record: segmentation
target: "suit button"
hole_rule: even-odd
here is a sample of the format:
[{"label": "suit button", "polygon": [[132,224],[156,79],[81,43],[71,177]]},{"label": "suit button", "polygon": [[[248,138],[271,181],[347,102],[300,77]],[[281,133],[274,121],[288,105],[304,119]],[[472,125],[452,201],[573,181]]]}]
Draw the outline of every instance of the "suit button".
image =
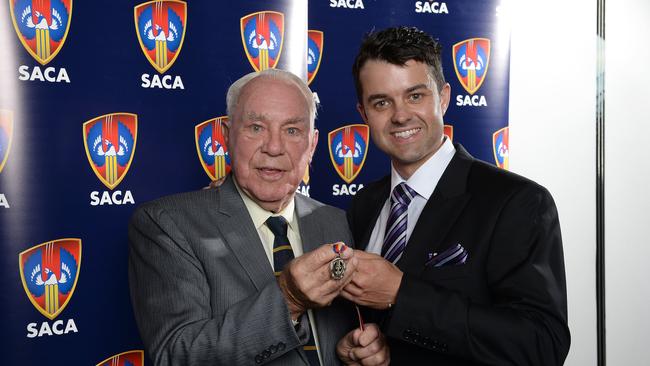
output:
[{"label": "suit button", "polygon": [[411,336],[411,332],[407,330],[403,332],[403,339],[409,341],[411,339],[410,334]]},{"label": "suit button", "polygon": [[271,353],[272,354],[276,353],[278,350],[278,346],[274,345],[271,345],[269,348],[269,349]]},{"label": "suit button", "polygon": [[262,354],[264,358],[266,358],[270,357],[271,353],[268,349],[266,350],[264,350]]},{"label": "suit button", "polygon": [[261,355],[257,355],[255,358],[256,365],[257,364],[261,364],[263,361],[263,359]]},{"label": "suit button", "polygon": [[429,346],[431,342],[430,338],[428,337],[424,337],[422,342],[423,346],[428,347],[429,347]]},{"label": "suit button", "polygon": [[419,332],[415,332],[413,336],[413,342],[416,344],[421,344],[422,341],[421,336]]},{"label": "suit button", "polygon": [[285,343],[281,342],[279,342],[278,345],[278,349],[279,351],[283,351],[286,347]]}]

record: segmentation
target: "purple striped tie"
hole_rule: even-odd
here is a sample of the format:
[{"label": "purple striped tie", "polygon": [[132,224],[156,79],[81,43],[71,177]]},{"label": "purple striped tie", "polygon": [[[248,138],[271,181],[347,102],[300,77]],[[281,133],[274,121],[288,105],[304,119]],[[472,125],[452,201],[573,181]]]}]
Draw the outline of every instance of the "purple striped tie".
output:
[{"label": "purple striped tie", "polygon": [[394,188],[391,197],[391,206],[389,215],[386,226],[386,231],[382,251],[382,256],[387,260],[395,264],[401,257],[406,245],[407,221],[407,214],[408,206],[417,193],[406,184],[402,182]]}]

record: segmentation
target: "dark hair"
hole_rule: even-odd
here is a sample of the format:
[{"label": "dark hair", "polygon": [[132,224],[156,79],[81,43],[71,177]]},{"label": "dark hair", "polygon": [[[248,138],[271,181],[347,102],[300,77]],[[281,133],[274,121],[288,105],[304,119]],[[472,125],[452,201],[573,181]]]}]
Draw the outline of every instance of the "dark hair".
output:
[{"label": "dark hair", "polygon": [[413,60],[427,64],[430,68],[429,72],[440,91],[445,84],[445,80],[442,69],[441,52],[442,47],[439,42],[426,33],[414,27],[403,26],[384,29],[378,32],[371,31],[364,39],[354,62],[352,70],[358,99],[362,104],[362,88],[359,77],[360,70],[368,60],[381,60],[395,65],[404,66],[408,60]]}]

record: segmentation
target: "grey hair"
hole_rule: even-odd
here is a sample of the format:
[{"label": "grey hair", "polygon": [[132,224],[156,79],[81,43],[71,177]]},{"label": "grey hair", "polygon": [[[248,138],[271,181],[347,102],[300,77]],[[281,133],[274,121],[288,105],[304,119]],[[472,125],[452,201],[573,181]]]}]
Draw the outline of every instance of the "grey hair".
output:
[{"label": "grey hair", "polygon": [[310,127],[310,133],[314,130],[316,114],[316,105],[312,92],[306,83],[300,78],[291,72],[279,69],[267,69],[260,72],[253,72],[245,75],[236,81],[229,87],[226,98],[228,119],[233,123],[234,121],[234,114],[241,95],[241,92],[248,83],[258,78],[266,78],[285,81],[289,84],[296,86],[305,99],[308,107]]}]

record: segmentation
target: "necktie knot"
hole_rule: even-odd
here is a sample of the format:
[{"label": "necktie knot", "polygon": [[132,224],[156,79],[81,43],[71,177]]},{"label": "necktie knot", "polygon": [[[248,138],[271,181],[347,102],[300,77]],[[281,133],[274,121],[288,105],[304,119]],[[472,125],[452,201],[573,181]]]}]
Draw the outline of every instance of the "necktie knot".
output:
[{"label": "necktie knot", "polygon": [[391,197],[392,201],[400,204],[408,206],[413,198],[418,194],[404,182],[402,182],[396,186],[393,190]]},{"label": "necktie knot", "polygon": [[268,227],[274,235],[276,237],[287,237],[287,221],[281,216],[271,216],[265,221]]}]

